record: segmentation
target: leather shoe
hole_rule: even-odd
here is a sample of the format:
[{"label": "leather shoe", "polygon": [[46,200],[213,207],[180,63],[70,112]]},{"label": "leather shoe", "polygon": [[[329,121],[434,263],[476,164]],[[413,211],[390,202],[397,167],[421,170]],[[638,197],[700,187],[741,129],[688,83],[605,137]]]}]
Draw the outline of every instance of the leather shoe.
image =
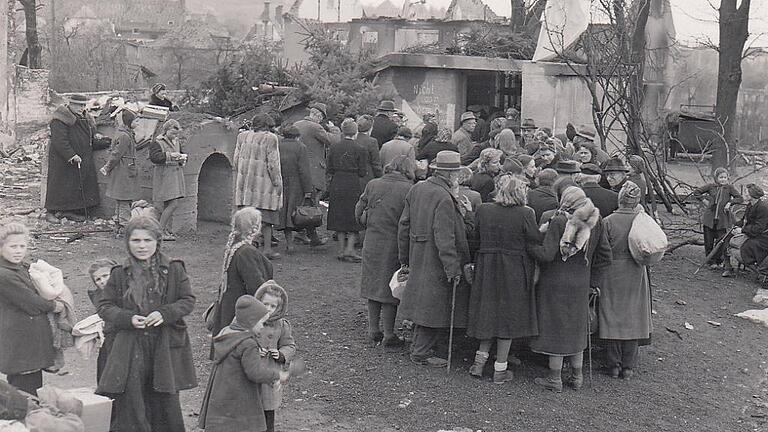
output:
[{"label": "leather shoe", "polygon": [[448,362],[444,359],[437,357],[431,357],[423,359],[416,358],[411,355],[411,361],[416,364],[421,365],[428,366],[434,368],[442,368],[447,367]]}]

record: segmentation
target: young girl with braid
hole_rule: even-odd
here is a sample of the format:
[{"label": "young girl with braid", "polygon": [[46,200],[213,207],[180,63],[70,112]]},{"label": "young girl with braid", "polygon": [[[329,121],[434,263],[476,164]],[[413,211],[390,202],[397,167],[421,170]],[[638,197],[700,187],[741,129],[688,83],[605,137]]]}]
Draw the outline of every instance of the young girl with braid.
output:
[{"label": "young girl with braid", "polygon": [[220,298],[217,311],[213,311],[214,320],[211,331],[213,336],[217,335],[222,329],[230,324],[235,316],[235,303],[239,297],[246,294],[253,295],[263,283],[273,278],[273,268],[271,262],[252,243],[260,235],[262,223],[261,212],[253,207],[245,207],[234,213],[231,223],[231,231],[228,238],[224,254],[220,290]]}]

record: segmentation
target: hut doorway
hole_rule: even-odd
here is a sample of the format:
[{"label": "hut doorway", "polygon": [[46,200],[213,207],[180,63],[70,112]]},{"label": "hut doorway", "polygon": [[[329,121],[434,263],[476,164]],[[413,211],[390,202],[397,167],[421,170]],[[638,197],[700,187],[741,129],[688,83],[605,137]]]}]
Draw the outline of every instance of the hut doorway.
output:
[{"label": "hut doorway", "polygon": [[202,165],[198,179],[198,190],[197,213],[199,221],[209,221],[229,224],[231,215],[233,198],[233,185],[232,181],[233,169],[231,163],[225,155],[220,153],[213,153],[206,159]]}]

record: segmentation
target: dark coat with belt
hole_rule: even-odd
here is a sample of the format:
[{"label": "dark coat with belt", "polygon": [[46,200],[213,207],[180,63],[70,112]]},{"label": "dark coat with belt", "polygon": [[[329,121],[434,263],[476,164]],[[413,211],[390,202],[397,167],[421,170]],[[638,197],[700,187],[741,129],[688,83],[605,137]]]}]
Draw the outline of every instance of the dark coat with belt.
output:
[{"label": "dark coat with belt", "polygon": [[358,134],[356,141],[366,152],[367,156],[367,174],[360,179],[361,189],[364,189],[370,180],[381,177],[383,173],[383,169],[379,153],[380,148],[377,140],[376,139],[365,134]]},{"label": "dark coat with belt", "polygon": [[[193,311],[196,299],[192,292],[183,261],[169,258],[160,254],[159,275],[160,292],[165,292],[162,305],[156,309],[161,313],[164,321],[160,326],[160,334],[154,348],[152,389],[156,392],[171,393],[196,387],[197,383],[187,326],[183,318]],[[139,308],[126,293],[128,287],[130,262],[113,268],[103,296],[98,300],[98,315],[115,329],[115,338],[104,370],[98,385],[97,394],[122,394],[125,390],[135,346],[145,329],[135,329],[131,322],[133,315],[140,315]]]},{"label": "dark coat with belt", "polygon": [[534,281],[535,263],[528,253],[526,244],[539,245],[541,236],[538,230],[533,210],[524,206],[507,207],[496,203],[484,203],[476,210],[475,242],[479,242],[474,279],[470,296],[468,335],[482,340],[494,338],[513,339],[538,335],[538,321],[535,298]]},{"label": "dark coat with belt", "polygon": [[618,209],[618,194],[610,189],[606,189],[595,183],[585,183],[581,187],[585,194],[593,203],[598,209],[602,218],[606,217],[614,212]]},{"label": "dark coat with belt", "polygon": [[263,350],[254,334],[247,330],[234,330],[227,326],[221,333],[214,337],[214,362],[200,412],[199,427],[207,432],[262,432],[267,430],[262,398],[263,384],[273,383],[278,380],[280,367],[270,355],[263,355]]},{"label": "dark coat with belt", "polygon": [[385,143],[394,139],[397,133],[398,127],[386,114],[379,114],[375,116],[370,136],[376,139],[380,147]]},{"label": "dark coat with belt", "polygon": [[536,188],[529,190],[527,198],[527,205],[533,209],[535,213],[537,224],[541,221],[542,216],[544,212],[557,209],[559,205],[557,197],[551,186],[540,186]]},{"label": "dark coat with belt", "polygon": [[219,305],[218,322],[214,323],[212,334],[216,334],[231,323],[235,316],[235,305],[238,298],[246,294],[253,295],[264,282],[273,278],[273,268],[271,262],[253,245],[247,244],[240,247],[234,254],[227,270],[227,289],[222,295]]},{"label": "dark coat with belt", "polygon": [[[79,210],[85,207],[92,207],[100,204],[100,198],[95,165],[93,157],[93,150],[109,148],[110,138],[95,139],[96,127],[92,118],[75,114],[68,106],[60,106],[54,113],[50,125],[51,136],[48,151],[48,161],[47,184],[45,203],[45,208],[54,211],[64,211]],[[80,156],[82,160],[79,171],[77,165],[67,162],[76,155]]]},{"label": "dark coat with belt", "polygon": [[[406,197],[406,203],[399,223],[398,238],[400,263],[411,267],[406,287],[401,300],[400,309],[403,316],[411,320],[417,325],[435,328],[445,328],[450,327],[452,287],[451,279],[462,275],[463,265],[469,262],[470,257],[465,222],[450,191],[450,186],[446,180],[440,177],[433,176],[413,186]],[[466,328],[469,296],[469,286],[462,281],[457,288],[454,327]],[[474,225],[470,220],[470,228]]]},{"label": "dark coat with belt", "polygon": [[383,303],[397,304],[399,301],[393,297],[389,286],[389,282],[394,272],[400,267],[398,256],[398,226],[405,204],[405,198],[414,182],[399,172],[392,172],[370,182],[358,200],[355,211],[357,219],[365,209],[367,216],[367,221],[362,253],[363,255],[361,289],[361,297]]},{"label": "dark coat with belt", "polygon": [[140,199],[140,186],[138,178],[138,166],[136,162],[136,143],[133,131],[124,127],[120,127],[114,137],[107,161],[105,167],[108,174],[108,182],[106,195],[111,198],[117,200],[121,200],[134,201]]},{"label": "dark coat with belt", "polygon": [[742,196],[736,188],[732,184],[720,185],[712,183],[698,188],[694,191],[693,196],[699,200],[706,199],[709,201],[709,205],[702,211],[701,218],[702,225],[708,228],[720,230],[725,230],[730,229],[733,225],[734,221],[730,212],[725,209],[726,204],[731,203],[739,203],[743,202]]},{"label": "dark coat with belt", "polygon": [[600,219],[592,230],[586,249],[575,254],[564,262],[561,257],[559,244],[565,229],[567,219],[565,215],[558,213],[552,217],[542,244],[528,249],[530,254],[540,263],[540,277],[536,287],[537,308],[539,323],[539,336],[531,341],[531,350],[544,354],[569,355],[580,353],[587,347],[587,337],[589,321],[588,310],[590,286],[598,286],[602,278],[600,270],[610,265],[612,257],[610,245]]},{"label": "dark coat with belt", "polygon": [[30,277],[27,264],[13,264],[0,257],[0,345],[0,371],[4,374],[16,374],[29,371],[34,371],[52,366],[54,362],[53,333],[46,314],[54,310],[54,302],[46,300],[39,296]]}]

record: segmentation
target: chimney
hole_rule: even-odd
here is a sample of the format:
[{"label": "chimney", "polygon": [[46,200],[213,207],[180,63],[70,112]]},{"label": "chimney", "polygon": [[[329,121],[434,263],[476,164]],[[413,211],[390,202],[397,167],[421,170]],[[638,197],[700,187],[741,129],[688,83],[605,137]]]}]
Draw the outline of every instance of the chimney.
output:
[{"label": "chimney", "polygon": [[261,22],[262,20],[265,24],[266,23],[271,21],[270,14],[270,10],[271,2],[269,1],[264,1],[264,10],[261,17]]}]

